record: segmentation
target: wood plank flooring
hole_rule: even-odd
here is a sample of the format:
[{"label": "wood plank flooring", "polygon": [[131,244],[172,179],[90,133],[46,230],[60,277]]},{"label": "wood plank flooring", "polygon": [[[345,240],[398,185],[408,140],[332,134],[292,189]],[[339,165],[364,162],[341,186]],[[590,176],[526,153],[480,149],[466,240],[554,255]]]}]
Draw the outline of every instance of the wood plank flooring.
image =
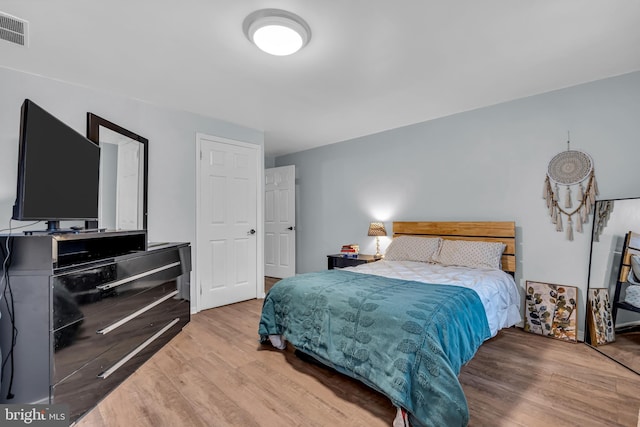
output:
[{"label": "wood plank flooring", "polygon": [[265,279],[265,293],[268,292],[271,287],[281,279],[277,278],[271,277],[266,276]]},{"label": "wood plank flooring", "polygon": [[616,332],[615,338],[615,342],[604,345],[598,346],[597,349],[604,354],[614,359],[619,361],[623,364],[636,372],[640,373],[640,331],[635,330],[623,332],[625,333]]},{"label": "wood plank flooring", "polygon": [[[300,360],[292,350],[280,351],[258,344],[256,332],[262,301],[252,300],[198,313],[181,333],[77,423],[77,427],[100,426],[172,426],[337,426],[390,427],[395,411],[386,398],[361,384],[326,368]],[[472,426],[637,426],[640,407],[640,377],[586,346],[540,337],[511,328],[483,344],[472,361],[463,368],[460,377],[469,404]]]}]

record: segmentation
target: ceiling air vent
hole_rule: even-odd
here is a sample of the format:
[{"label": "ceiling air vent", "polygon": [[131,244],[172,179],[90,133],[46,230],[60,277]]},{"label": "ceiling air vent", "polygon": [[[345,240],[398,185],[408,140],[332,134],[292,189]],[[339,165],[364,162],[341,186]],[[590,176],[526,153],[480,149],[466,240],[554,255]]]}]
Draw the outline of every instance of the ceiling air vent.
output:
[{"label": "ceiling air vent", "polygon": [[28,22],[2,12],[0,12],[0,40],[3,40],[23,46],[28,46]]}]

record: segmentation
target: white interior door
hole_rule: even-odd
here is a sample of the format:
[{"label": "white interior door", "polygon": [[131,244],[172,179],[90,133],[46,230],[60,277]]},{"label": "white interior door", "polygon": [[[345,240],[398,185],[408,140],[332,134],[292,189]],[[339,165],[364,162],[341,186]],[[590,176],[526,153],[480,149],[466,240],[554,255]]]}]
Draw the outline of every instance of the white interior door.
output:
[{"label": "white interior door", "polygon": [[261,170],[260,147],[249,144],[235,143],[198,134],[201,157],[199,164],[199,200],[197,232],[197,258],[198,308],[202,310],[258,297],[257,280],[258,274],[262,274],[262,268],[258,268],[258,244],[263,241],[259,236],[260,229],[258,225],[262,217],[259,213],[259,190],[261,186],[257,174]]},{"label": "white interior door", "polygon": [[138,202],[139,198],[140,186],[139,172],[140,168],[140,148],[138,143],[132,140],[128,140],[119,144],[118,149],[117,184],[117,200],[116,229],[127,230],[133,230],[138,228],[139,221]]},{"label": "white interior door", "polygon": [[270,277],[283,278],[295,275],[295,249],[295,165],[265,169],[265,275]]}]

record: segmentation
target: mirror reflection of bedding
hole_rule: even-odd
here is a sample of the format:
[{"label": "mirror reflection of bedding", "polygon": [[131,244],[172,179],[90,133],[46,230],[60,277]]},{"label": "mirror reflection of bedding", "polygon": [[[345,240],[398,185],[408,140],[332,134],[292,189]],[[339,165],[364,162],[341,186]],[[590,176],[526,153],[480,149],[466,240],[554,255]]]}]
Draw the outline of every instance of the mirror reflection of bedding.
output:
[{"label": "mirror reflection of bedding", "polygon": [[471,233],[479,241],[470,241],[460,236],[445,236],[439,228],[438,235],[399,236],[392,241],[383,260],[350,268],[303,274],[282,280],[274,285],[265,298],[259,329],[261,341],[283,349],[286,342],[329,367],[358,380],[386,395],[397,408],[399,417],[405,412],[412,426],[444,425],[449,426],[467,425],[469,421],[467,402],[457,377],[462,366],[470,360],[484,341],[496,335],[499,329],[512,326],[520,322],[520,296],[512,275],[501,270],[504,247],[514,247],[512,239],[505,245],[495,236],[481,242],[478,235],[486,232],[483,223],[475,223],[484,231]]}]

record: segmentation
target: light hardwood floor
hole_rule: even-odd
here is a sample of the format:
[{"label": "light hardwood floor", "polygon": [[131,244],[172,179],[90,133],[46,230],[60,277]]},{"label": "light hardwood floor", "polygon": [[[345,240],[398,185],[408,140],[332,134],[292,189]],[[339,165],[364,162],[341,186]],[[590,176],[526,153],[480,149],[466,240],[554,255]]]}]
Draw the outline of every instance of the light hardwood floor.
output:
[{"label": "light hardwood floor", "polygon": [[613,359],[618,360],[626,366],[640,373],[640,331],[636,330],[623,332],[625,333],[616,332],[615,338],[615,342],[598,347],[599,351]]},{"label": "light hardwood floor", "polygon": [[[395,414],[394,409],[386,398],[359,383],[323,367],[300,360],[291,349],[279,352],[258,344],[256,332],[262,301],[252,300],[198,313],[181,333],[77,423],[77,427],[100,426],[209,426],[338,426],[389,427]],[[640,407],[640,377],[582,344],[574,344],[533,335],[512,328],[500,332],[498,336],[484,343],[470,363],[463,367],[460,377],[469,404],[472,426],[637,426]]]},{"label": "light hardwood floor", "polygon": [[270,277],[266,276],[265,279],[265,293],[276,283],[281,279],[278,278]]}]

